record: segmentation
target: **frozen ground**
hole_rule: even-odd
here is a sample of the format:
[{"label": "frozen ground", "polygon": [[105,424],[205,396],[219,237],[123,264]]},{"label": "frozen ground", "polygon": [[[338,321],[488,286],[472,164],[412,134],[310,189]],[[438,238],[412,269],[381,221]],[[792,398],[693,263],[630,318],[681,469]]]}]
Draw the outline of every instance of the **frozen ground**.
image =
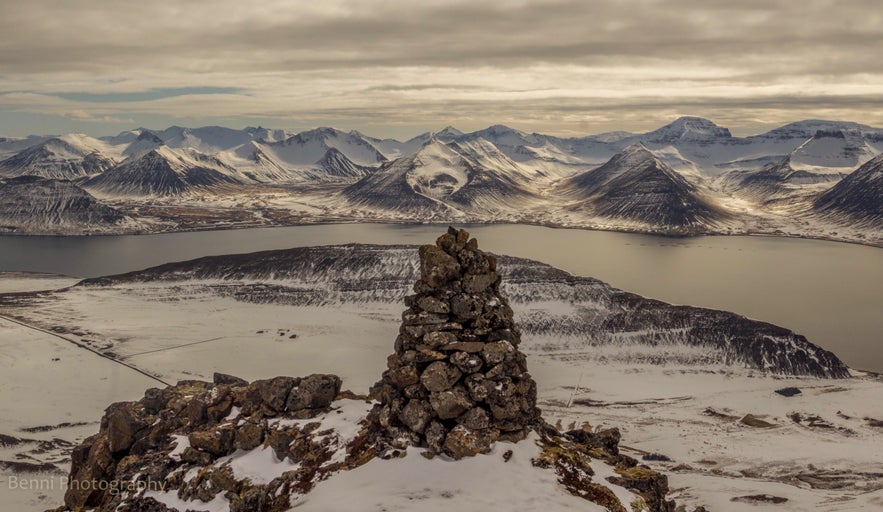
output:
[{"label": "frozen ground", "polygon": [[[620,428],[629,455],[661,454],[672,461],[646,461],[669,474],[677,501],[691,505],[706,504],[710,510],[855,511],[875,510],[883,505],[883,379],[866,373],[839,380],[775,377],[728,365],[636,364],[616,353],[638,349],[629,345],[594,347],[527,335],[522,346],[539,389],[541,406],[548,421]],[[390,302],[333,303],[315,307],[241,302],[180,281],[76,288],[62,294],[47,295],[27,306],[0,309],[45,332],[0,319],[0,405],[0,434],[19,439],[50,440],[49,445],[29,441],[1,448],[0,459],[64,467],[70,444],[96,431],[103,408],[113,401],[138,398],[145,388],[160,384],[120,363],[131,365],[169,383],[184,378],[210,378],[215,370],[251,379],[329,371],[344,377],[344,387],[363,392],[378,379],[392,346],[403,306]],[[36,511],[60,503],[61,489],[30,491],[10,489],[10,477],[50,475],[58,483],[59,472],[48,466],[37,471],[1,470],[0,499],[3,510]],[[379,499],[371,472],[357,472],[318,488],[301,510],[332,510],[344,481],[362,490],[366,499]],[[0,278],[0,290],[46,289],[46,278],[19,276]],[[443,465],[424,467],[423,458],[414,457],[415,467],[397,467],[394,471],[445,471]],[[388,496],[389,510],[415,503],[409,493]],[[788,501],[778,504],[733,499],[762,494]],[[543,306],[548,310],[567,313],[574,305],[564,301]],[[801,394],[788,398],[774,392],[785,387],[799,387]],[[78,347],[75,343],[118,359],[119,363]],[[516,320],[532,313],[516,307]],[[431,507],[434,500],[419,501],[419,506]],[[415,481],[410,492],[421,490]]]}]

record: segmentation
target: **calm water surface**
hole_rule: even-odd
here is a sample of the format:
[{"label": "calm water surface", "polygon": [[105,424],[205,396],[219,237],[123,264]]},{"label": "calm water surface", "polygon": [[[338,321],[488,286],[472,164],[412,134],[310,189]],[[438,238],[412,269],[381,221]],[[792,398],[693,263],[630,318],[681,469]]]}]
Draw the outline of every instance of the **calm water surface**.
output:
[{"label": "calm water surface", "polygon": [[[853,367],[883,372],[883,249],[823,241],[764,237],[702,237],[678,239],[644,235],[512,225],[468,226],[485,250],[540,260],[578,275],[596,277],[622,289],[674,303],[724,309],[793,329],[837,354]],[[134,236],[84,237],[0,237],[0,271],[38,271],[88,277],[118,273],[201,256],[351,242],[385,244],[418,244],[431,242],[444,230],[444,226],[418,225],[342,224]]]}]

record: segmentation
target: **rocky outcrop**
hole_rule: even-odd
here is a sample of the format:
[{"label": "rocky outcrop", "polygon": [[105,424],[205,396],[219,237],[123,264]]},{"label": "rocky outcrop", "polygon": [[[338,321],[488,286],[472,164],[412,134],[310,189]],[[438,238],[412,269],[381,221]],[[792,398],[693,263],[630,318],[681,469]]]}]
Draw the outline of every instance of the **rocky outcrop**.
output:
[{"label": "rocky outcrop", "polygon": [[[183,381],[167,389],[149,388],[141,400],[113,404],[105,412],[98,434],[87,439],[73,451],[70,475],[63,511],[170,510],[151,497],[149,491],[175,491],[183,499],[198,498],[206,503],[219,495],[230,503],[230,511],[255,511],[284,510],[288,508],[288,495],[295,490],[308,490],[316,480],[328,472],[342,469],[352,462],[345,459],[329,464],[336,445],[313,419],[326,411],[336,398],[360,398],[340,391],[341,381],[337,376],[316,374],[301,378],[279,377],[251,382],[217,373],[213,382]],[[299,469],[282,475],[266,484],[257,484],[233,475],[230,465],[221,460],[239,450],[251,450],[263,446],[272,449],[279,460],[296,462]],[[185,472],[193,469],[198,478],[185,479]]]}]

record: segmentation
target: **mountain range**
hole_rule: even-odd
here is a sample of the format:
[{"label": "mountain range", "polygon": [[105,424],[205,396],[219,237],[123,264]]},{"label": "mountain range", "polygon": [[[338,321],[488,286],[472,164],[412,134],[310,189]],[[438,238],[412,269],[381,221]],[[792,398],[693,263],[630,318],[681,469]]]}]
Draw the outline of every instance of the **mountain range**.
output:
[{"label": "mountain range", "polygon": [[[883,129],[847,122],[812,120],[796,122],[754,136],[738,137],[707,119],[684,116],[656,130],[639,134],[617,131],[597,135],[567,138],[524,132],[500,125],[468,133],[449,127],[404,141],[376,138],[354,131],[320,128],[297,133],[259,127],[239,130],[214,126],[197,128],[137,129],[100,139],[80,134],[0,139],[0,178],[28,176],[67,181],[103,206],[114,207],[137,221],[129,227],[136,232],[182,229],[171,221],[157,222],[138,208],[145,204],[214,209],[200,228],[226,225],[221,198],[236,198],[257,225],[337,219],[358,220],[516,222],[671,234],[732,233],[768,233],[831,238],[861,239],[867,243],[883,243],[883,225],[879,214],[881,173],[856,171],[883,152]],[[51,217],[33,219],[19,231],[76,233],[76,224],[60,229]]]}]

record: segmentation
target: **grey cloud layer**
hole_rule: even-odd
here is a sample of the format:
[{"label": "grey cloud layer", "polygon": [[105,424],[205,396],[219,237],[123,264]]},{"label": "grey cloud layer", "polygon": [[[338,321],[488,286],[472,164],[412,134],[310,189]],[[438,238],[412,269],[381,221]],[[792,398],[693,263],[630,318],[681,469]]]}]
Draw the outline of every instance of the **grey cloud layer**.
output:
[{"label": "grey cloud layer", "polygon": [[[875,57],[883,50],[883,10],[877,1],[705,0],[562,0],[420,1],[345,1],[301,2],[266,0],[261,3],[207,0],[132,2],[84,0],[74,2],[6,1],[0,21],[0,90],[53,93],[88,92],[118,93],[161,88],[218,86],[243,90],[240,112],[268,116],[370,111],[371,105],[384,112],[398,106],[419,116],[421,105],[431,113],[439,103],[470,105],[470,112],[489,115],[503,103],[536,100],[529,117],[535,120],[559,112],[615,108],[662,112],[673,104],[702,105],[711,110],[734,108],[787,108],[789,103],[804,108],[846,109],[879,101],[883,62]],[[124,106],[103,105],[96,113],[128,115]]]}]

